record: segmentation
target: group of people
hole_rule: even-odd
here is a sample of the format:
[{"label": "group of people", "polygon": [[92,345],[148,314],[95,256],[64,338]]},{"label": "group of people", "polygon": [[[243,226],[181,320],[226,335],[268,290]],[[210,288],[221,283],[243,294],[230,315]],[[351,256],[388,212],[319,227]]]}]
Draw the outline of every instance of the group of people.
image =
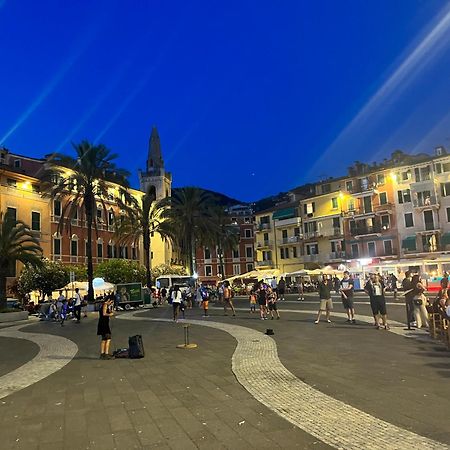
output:
[{"label": "group of people", "polygon": [[252,313],[256,312],[256,305],[258,304],[259,308],[260,318],[262,320],[268,320],[269,313],[273,321],[275,313],[276,319],[280,319],[280,315],[278,310],[277,303],[280,298],[284,299],[284,284],[280,289],[280,284],[284,281],[282,277],[280,281],[276,286],[276,280],[269,285],[262,280],[255,284],[249,296],[250,306],[250,312]]},{"label": "group of people", "polygon": [[80,323],[82,314],[83,314],[83,317],[87,317],[87,309],[86,311],[87,302],[81,295],[77,287],[72,298],[66,298],[61,289],[59,292],[59,297],[55,300],[51,300],[51,302],[42,304],[38,314],[45,320],[50,320],[60,322],[61,326],[64,326],[65,321],[72,315],[75,319],[75,323]]}]

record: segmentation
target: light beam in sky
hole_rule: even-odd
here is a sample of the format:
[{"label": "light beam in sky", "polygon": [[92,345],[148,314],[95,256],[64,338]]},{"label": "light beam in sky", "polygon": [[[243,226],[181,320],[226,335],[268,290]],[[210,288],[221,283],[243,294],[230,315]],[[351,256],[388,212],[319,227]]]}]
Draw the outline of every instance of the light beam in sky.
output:
[{"label": "light beam in sky", "polygon": [[392,103],[394,97],[398,97],[414,79],[416,79],[423,70],[434,62],[441,53],[450,43],[450,6],[448,3],[428,29],[430,30],[419,42],[417,46],[411,51],[387,80],[368,101],[344,129],[339,134],[322,155],[311,168],[307,175],[313,176],[324,165],[325,161],[333,157],[338,145],[342,145],[344,140],[349,138],[351,134],[357,132],[361,133],[373,114],[381,111],[381,107],[388,101]]}]

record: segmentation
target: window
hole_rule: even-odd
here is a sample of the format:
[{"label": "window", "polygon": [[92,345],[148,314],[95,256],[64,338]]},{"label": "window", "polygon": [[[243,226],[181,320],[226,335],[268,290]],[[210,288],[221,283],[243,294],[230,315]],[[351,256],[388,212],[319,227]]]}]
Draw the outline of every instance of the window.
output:
[{"label": "window", "polygon": [[337,252],[341,252],[342,250],[342,241],[331,241],[331,250],[333,253]]},{"label": "window", "polygon": [[382,215],[381,218],[381,224],[382,230],[388,230],[390,227],[390,219],[389,215]]},{"label": "window", "polygon": [[423,214],[425,226],[425,230],[433,230],[435,229],[433,216],[433,212],[428,210],[429,211],[424,211]]},{"label": "window", "polygon": [[78,240],[73,238],[72,237],[71,244],[71,256],[77,256],[78,254]]},{"label": "window", "polygon": [[132,259],[135,260],[137,259],[137,251],[136,247],[133,246],[132,249]]},{"label": "window", "polygon": [[332,207],[332,209],[337,209],[338,207],[338,201],[337,197],[335,197],[331,199]]},{"label": "window", "polygon": [[113,258],[113,247],[112,243],[108,243],[107,250],[107,258]]},{"label": "window", "polygon": [[358,258],[359,256],[359,251],[358,244],[354,243],[356,244],[351,244],[351,249],[352,257],[354,258]]},{"label": "window", "polygon": [[59,217],[61,216],[61,201],[57,200],[54,200],[53,205],[53,212],[54,216]]},{"label": "window", "polygon": [[251,222],[251,221],[250,217],[245,217],[244,219],[244,223],[246,224],[250,224]]},{"label": "window", "polygon": [[240,275],[240,264],[233,264],[233,275]]},{"label": "window", "polygon": [[85,241],[85,256],[87,256],[88,252],[88,243],[86,239]]},{"label": "window", "polygon": [[388,203],[387,193],[386,192],[383,192],[379,193],[379,199],[380,205],[384,205]]},{"label": "window", "polygon": [[446,182],[448,183],[441,183],[441,194],[444,198],[445,197],[450,195],[450,182]]},{"label": "window", "polygon": [[375,242],[369,242],[367,243],[368,249],[368,255],[369,257],[373,257],[376,256]]},{"label": "window", "polygon": [[355,202],[353,198],[348,200],[348,210],[350,211],[354,211],[355,209]]},{"label": "window", "polygon": [[353,190],[353,182],[351,179],[350,181],[346,181],[346,189],[348,192],[352,192]]},{"label": "window", "polygon": [[250,229],[245,229],[244,234],[245,232],[245,238],[252,238],[253,236],[252,230]]},{"label": "window", "polygon": [[268,233],[264,233],[263,235],[263,239],[266,244],[269,240],[269,235]]},{"label": "window", "polygon": [[372,211],[372,203],[371,196],[365,196],[364,198],[363,196],[363,201],[364,213],[371,213]]},{"label": "window", "polygon": [[212,266],[210,265],[205,265],[205,276],[212,276]]},{"label": "window", "polygon": [[[411,213],[405,213],[404,215],[405,223],[405,227],[407,228],[411,227],[414,227],[413,214]],[[448,209],[450,209],[449,207]]]},{"label": "window", "polygon": [[424,166],[426,167],[416,168],[414,169],[416,182],[431,180],[431,175],[430,166]]},{"label": "window", "polygon": [[448,208],[450,207],[446,208],[447,220],[447,222],[450,222],[450,208]]},{"label": "window", "polygon": [[295,227],[294,230],[294,236],[300,236],[301,232],[300,234],[300,227]]},{"label": "window", "polygon": [[309,202],[311,203],[304,204],[304,213],[307,217],[311,217],[314,215],[315,211],[315,202]]},{"label": "window", "polygon": [[387,241],[383,241],[384,249],[384,254],[388,256],[393,254],[392,241],[390,240],[385,240]]},{"label": "window", "polygon": [[297,249],[297,247],[292,247],[292,254],[293,258],[297,258],[298,254]]},{"label": "window", "polygon": [[99,258],[103,258],[103,243],[99,242],[98,244],[97,242],[97,257]]},{"label": "window", "polygon": [[280,248],[280,257],[281,259],[285,259],[285,250],[284,248]]},{"label": "window", "polygon": [[262,252],[263,256],[263,261],[271,261],[272,259],[272,252],[270,251],[264,251]]},{"label": "window", "polygon": [[14,168],[20,168],[21,166],[21,160],[17,159],[15,159],[14,162]]},{"label": "window", "polygon": [[316,232],[318,228],[317,227],[317,222],[313,221],[314,222],[306,222],[304,223],[305,233],[312,233]]},{"label": "window", "polygon": [[325,184],[323,184],[322,187],[322,194],[330,193],[331,191],[331,184],[329,183]]},{"label": "window", "polygon": [[382,185],[385,184],[385,175],[383,174],[377,174],[377,183],[378,185]]},{"label": "window", "polygon": [[332,220],[332,225],[334,229],[340,229],[340,218],[338,217],[334,217]]},{"label": "window", "polygon": [[31,229],[34,231],[40,231],[41,229],[41,214],[38,212],[32,211],[31,216]]},{"label": "window", "polygon": [[306,251],[307,255],[317,255],[318,253],[318,244],[307,244],[306,247]]},{"label": "window", "polygon": [[108,223],[109,225],[113,225],[114,221],[114,213],[111,209],[108,213]]},{"label": "window", "polygon": [[16,188],[17,187],[17,183],[15,179],[12,179],[8,178],[7,181],[7,185],[10,187]]},{"label": "window", "polygon": [[411,196],[410,189],[406,189],[404,190],[400,190],[396,193],[398,193],[398,201],[401,205],[403,203],[407,203],[411,202]]},{"label": "window", "polygon": [[235,249],[232,250],[233,258],[238,258],[240,257],[239,248]]},{"label": "window", "polygon": [[7,209],[6,213],[5,218],[8,218],[15,221],[17,220],[17,212],[16,208],[12,207],[7,207]]},{"label": "window", "polygon": [[247,272],[249,272],[253,270],[254,268],[253,264],[252,263],[248,263],[247,262],[246,267]]},{"label": "window", "polygon": [[249,258],[253,257],[253,248],[254,247],[248,246],[246,248],[246,257]]},{"label": "window", "polygon": [[417,192],[417,205],[420,206],[432,205],[431,192],[429,191],[423,191],[421,192]]},{"label": "window", "polygon": [[211,259],[211,252],[209,248],[207,247],[205,247],[204,250],[204,259]]},{"label": "window", "polygon": [[100,222],[102,219],[102,211],[103,213],[102,209],[98,208],[97,209],[97,218]]},{"label": "window", "polygon": [[404,182],[408,181],[412,178],[411,173],[412,172],[408,170],[408,171],[401,172],[400,178],[402,182]]},{"label": "window", "polygon": [[53,241],[53,251],[54,255],[61,255],[61,239],[59,238],[54,238]]}]

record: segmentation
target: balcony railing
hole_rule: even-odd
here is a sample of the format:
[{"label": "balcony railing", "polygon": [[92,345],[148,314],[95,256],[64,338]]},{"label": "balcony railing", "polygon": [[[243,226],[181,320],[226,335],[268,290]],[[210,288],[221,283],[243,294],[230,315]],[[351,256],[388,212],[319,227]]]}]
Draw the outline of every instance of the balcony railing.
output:
[{"label": "balcony railing", "polygon": [[346,217],[351,217],[371,214],[371,215],[375,214],[375,213],[373,205],[372,208],[352,208],[354,209],[344,211],[343,214]]},{"label": "balcony railing", "polygon": [[279,245],[283,245],[297,243],[301,241],[301,236],[291,236],[289,237],[282,238],[280,241],[279,239],[278,243]]},{"label": "balcony railing", "polygon": [[303,257],[302,257],[304,262],[318,262],[319,260],[319,254],[313,254],[309,255],[303,255]]},{"label": "balcony railing", "polygon": [[308,231],[303,234],[303,237],[305,240],[310,239],[314,239],[319,237],[322,235],[321,232],[317,231]]},{"label": "balcony railing", "polygon": [[435,196],[429,196],[431,197],[421,198],[413,198],[412,202],[414,207],[422,208],[431,207],[438,207],[439,205]]},{"label": "balcony railing", "polygon": [[271,260],[263,260],[261,261],[256,261],[256,265],[259,266],[273,266],[273,261]]},{"label": "balcony railing", "polygon": [[321,231],[321,234],[324,236],[331,237],[335,237],[340,236],[344,233],[343,232],[340,227],[335,227],[333,228],[326,228]]},{"label": "balcony railing", "polygon": [[258,226],[258,231],[270,230],[271,228],[271,224],[269,223],[259,223]]},{"label": "balcony railing", "polygon": [[331,252],[329,255],[329,259],[332,260],[341,260],[346,259],[346,253],[343,251],[338,251],[336,252]]},{"label": "balcony railing", "polygon": [[351,229],[350,232],[352,236],[357,237],[361,236],[379,234],[383,231],[380,225],[373,225],[375,226],[356,227]]},{"label": "balcony railing", "polygon": [[257,244],[257,248],[264,248],[271,247],[272,245],[272,241],[268,240],[264,240],[266,241],[258,242]]}]

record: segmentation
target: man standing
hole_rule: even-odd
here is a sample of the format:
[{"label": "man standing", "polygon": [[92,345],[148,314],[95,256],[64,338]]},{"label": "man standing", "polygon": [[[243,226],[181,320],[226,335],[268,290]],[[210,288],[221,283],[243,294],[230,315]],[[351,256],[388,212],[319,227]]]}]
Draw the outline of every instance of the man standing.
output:
[{"label": "man standing", "polygon": [[230,307],[234,316],[236,315],[232,300],[233,296],[233,292],[228,281],[225,281],[223,285],[223,289],[224,309],[224,315],[227,315],[227,307]]},{"label": "man standing", "polygon": [[395,299],[397,299],[397,284],[398,280],[394,273],[393,272],[390,276],[389,282],[391,291],[393,292],[394,298]]},{"label": "man standing", "polygon": [[277,283],[276,278],[274,275],[270,283],[270,287],[274,290],[278,289],[277,288]]},{"label": "man standing", "polygon": [[321,314],[324,310],[326,313],[326,319],[328,323],[331,323],[330,316],[330,312],[333,307],[331,294],[332,286],[332,282],[325,277],[319,284],[319,291],[320,305],[317,317],[315,324],[319,324]]},{"label": "man standing", "polygon": [[408,330],[414,321],[414,307],[413,303],[414,297],[414,289],[412,281],[412,275],[410,271],[405,271],[405,277],[402,282],[402,286],[405,298],[406,312],[407,312]]},{"label": "man standing", "polygon": [[282,301],[284,301],[285,300],[284,295],[285,295],[286,283],[283,277],[281,277],[279,282],[278,285],[278,298]]},{"label": "man standing", "polygon": [[353,293],[354,289],[354,282],[350,277],[348,271],[344,271],[344,277],[340,283],[340,290],[342,302],[345,309],[348,317],[347,322],[355,324],[356,322],[354,315]]},{"label": "man standing", "polygon": [[75,291],[75,298],[74,309],[74,313],[76,320],[77,318],[76,323],[80,323],[81,317],[81,312],[82,298],[79,292],[79,288],[76,288]]}]

